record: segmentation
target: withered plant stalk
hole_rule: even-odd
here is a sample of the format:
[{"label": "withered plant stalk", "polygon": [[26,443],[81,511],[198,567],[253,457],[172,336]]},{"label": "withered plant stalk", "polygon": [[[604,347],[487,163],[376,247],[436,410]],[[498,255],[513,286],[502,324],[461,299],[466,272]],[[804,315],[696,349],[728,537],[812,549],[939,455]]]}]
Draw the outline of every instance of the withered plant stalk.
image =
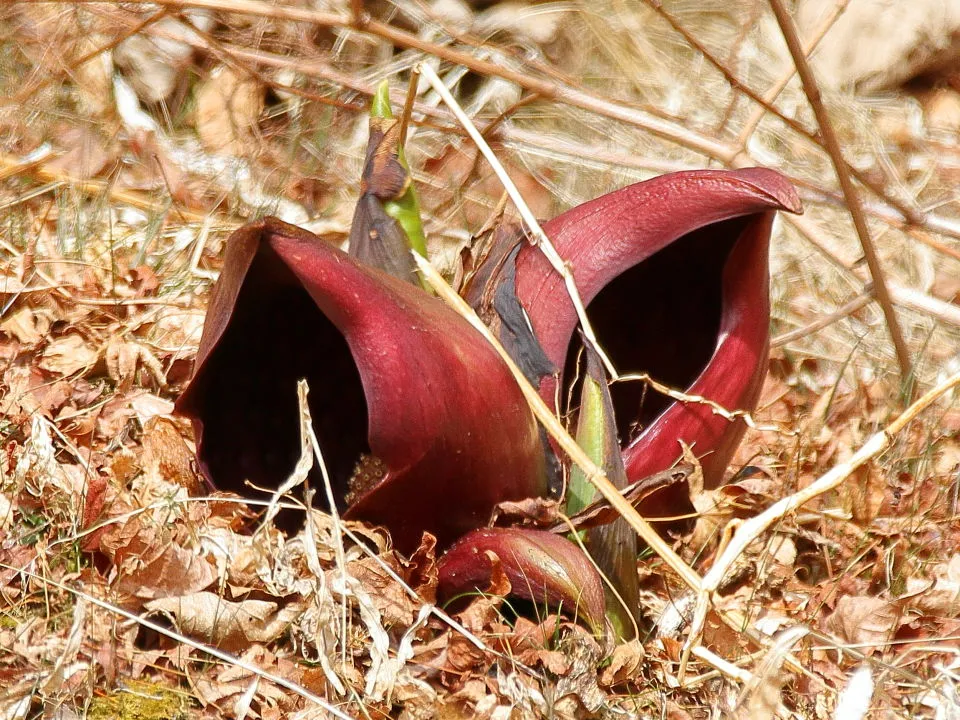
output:
[{"label": "withered plant stalk", "polygon": [[865,219],[859,195],[852,181],[848,166],[843,156],[841,146],[823,102],[819,86],[805,55],[792,20],[781,0],[770,0],[770,4],[796,67],[806,95],[816,118],[825,147],[833,165],[848,209],[854,224],[873,283],[873,292],[884,314],[899,363],[904,393],[912,396],[913,374],[909,349],[905,341],[887,285],[883,270]]},{"label": "withered plant stalk", "polygon": [[813,499],[835,489],[849,477],[854,471],[890,448],[898,434],[919,415],[941,397],[960,384],[960,371],[923,395],[885,428],[872,435],[849,459],[836,465],[811,484],[794,494],[784,498],[772,505],[760,514],[742,522],[737,528],[702,582],[691,628],[685,647],[687,651],[698,642],[703,629],[712,594],[718,589],[731,568],[747,547],[775,524]]}]

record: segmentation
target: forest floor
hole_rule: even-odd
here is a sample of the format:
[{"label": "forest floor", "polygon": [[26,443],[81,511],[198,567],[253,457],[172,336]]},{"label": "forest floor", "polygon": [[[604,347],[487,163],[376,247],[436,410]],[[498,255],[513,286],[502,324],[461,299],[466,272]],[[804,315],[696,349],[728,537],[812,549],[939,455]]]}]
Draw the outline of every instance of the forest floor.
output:
[{"label": "forest floor", "polygon": [[[0,718],[348,717],[417,719],[550,717],[759,718],[960,718],[960,402],[950,387],[888,435],[885,450],[852,468],[859,449],[922,395],[960,371],[960,97],[947,74],[890,82],[867,97],[831,83],[820,88],[859,200],[847,197],[770,5],[762,1],[389,2],[168,0],[159,3],[7,2],[0,7],[0,377]],[[241,502],[209,497],[197,474],[191,428],[172,405],[190,377],[208,300],[231,231],[269,213],[340,244],[346,240],[360,185],[370,96],[378,80],[389,79],[396,109],[402,107],[411,70],[420,62],[434,67],[487,137],[534,213],[541,218],[635,181],[678,170],[762,165],[780,170],[796,186],[806,212],[777,218],[771,248],[772,352],[762,400],[731,469],[732,480],[688,535],[667,538],[700,579],[710,577],[728,521],[757,515],[834,472],[830,489],[775,517],[725,572],[689,658],[684,652],[697,595],[654,553],[639,562],[645,624],[641,638],[618,645],[558,616],[514,616],[493,596],[480,596],[452,617],[431,612],[427,558],[402,558],[381,530],[315,513],[311,536],[286,537]],[[445,273],[495,210],[504,190],[439,95],[421,86],[406,145],[434,263]],[[858,208],[900,328],[890,326],[853,218]],[[804,29],[807,43],[844,19],[842,2]]]}]

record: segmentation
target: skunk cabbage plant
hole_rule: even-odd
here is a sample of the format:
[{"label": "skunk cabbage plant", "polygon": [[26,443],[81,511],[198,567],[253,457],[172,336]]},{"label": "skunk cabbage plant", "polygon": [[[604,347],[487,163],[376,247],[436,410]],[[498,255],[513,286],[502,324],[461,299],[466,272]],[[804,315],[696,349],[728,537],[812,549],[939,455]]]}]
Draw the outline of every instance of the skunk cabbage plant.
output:
[{"label": "skunk cabbage plant", "polygon": [[[800,202],[791,185],[779,174],[765,168],[730,171],[698,171],[671,173],[615,191],[574,208],[545,224],[543,228],[572,271],[600,344],[620,374],[644,373],[663,384],[707,399],[728,410],[753,410],[765,376],[769,345],[769,312],[768,243],[775,210],[800,211]],[[717,486],[746,429],[742,421],[731,422],[705,403],[679,402],[650,390],[643,382],[626,380],[612,385],[611,391],[628,478],[632,482],[669,467],[681,456],[681,440],[692,446],[702,465],[706,488]],[[516,254],[513,268],[502,259],[512,250],[506,241],[488,255],[504,269],[486,283],[511,283],[547,362],[557,371],[542,376],[539,386],[543,399],[554,407],[569,391],[579,344],[573,337],[578,319],[562,280],[535,246],[525,246]],[[666,498],[656,496],[642,508],[652,514],[674,514],[683,509],[682,487],[674,487]]]},{"label": "skunk cabbage plant", "polygon": [[[340,508],[347,517],[387,526],[399,550],[413,551],[424,532],[432,533],[445,553],[440,559],[441,597],[484,588],[496,555],[516,594],[576,611],[593,627],[604,613],[604,592],[596,571],[574,544],[560,536],[516,528],[483,529],[497,503],[546,494],[552,453],[504,362],[467,322],[421,288],[360,261],[305,231],[270,218],[240,228],[228,241],[223,270],[212,295],[192,381],[178,402],[178,410],[193,420],[200,466],[215,487],[250,496],[253,486],[273,490],[292,473],[299,451],[296,381],[305,377],[309,383],[311,413]],[[637,371],[732,409],[753,409],[765,374],[769,313],[767,252],[773,212],[800,209],[792,188],[774,171],[755,169],[677,173],[634,185],[574,208],[544,226],[572,270],[601,344],[621,373]],[[719,483],[744,430],[702,404],[673,402],[635,382],[619,382],[610,388],[629,482],[670,467],[680,455],[680,439],[695,447],[710,486]],[[525,313],[533,334],[518,345],[537,362],[526,362],[548,402],[567,396],[574,374],[576,314],[560,278],[535,247],[523,243],[492,249],[478,272],[492,292]]]},{"label": "skunk cabbage plant", "polygon": [[249,495],[243,483],[273,490],[293,471],[299,451],[296,380],[306,378],[310,388],[310,409],[334,490],[346,515],[387,526],[401,550],[415,549],[424,531],[434,534],[442,545],[487,522],[495,503],[545,493],[544,456],[536,423],[506,366],[478,332],[449,308],[414,285],[364,265],[313,234],[270,218],[241,228],[228,240],[224,267],[209,305],[193,380],[178,402],[178,409],[193,419],[200,465],[215,487]]}]

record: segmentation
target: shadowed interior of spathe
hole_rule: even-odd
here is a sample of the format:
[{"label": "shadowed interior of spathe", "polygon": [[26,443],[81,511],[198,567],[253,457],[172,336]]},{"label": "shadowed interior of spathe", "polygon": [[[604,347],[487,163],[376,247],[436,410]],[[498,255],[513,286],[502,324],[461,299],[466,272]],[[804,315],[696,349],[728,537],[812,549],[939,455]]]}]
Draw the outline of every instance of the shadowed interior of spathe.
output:
[{"label": "shadowed interior of spathe", "polygon": [[[346,340],[268,243],[261,244],[241,287],[232,319],[195,381],[203,386],[191,391],[201,405],[195,409],[203,421],[203,451],[200,457],[208,477],[215,478],[218,489],[249,496],[252,491],[245,481],[271,491],[292,473],[300,454],[297,381],[305,378],[309,386],[308,398],[314,425],[341,512],[349,480],[360,454],[370,452],[367,443],[368,412],[361,379]],[[316,462],[310,476],[311,486],[319,490],[324,484]],[[317,501],[326,496],[319,491]]]},{"label": "shadowed interior of spathe", "polygon": [[[334,496],[344,515],[390,528],[396,546],[412,552],[425,530],[432,533],[441,547],[486,522],[496,503],[539,495],[547,491],[544,450],[534,416],[500,357],[471,325],[436,298],[419,288],[360,262],[306,231],[269,218],[240,228],[230,237],[223,270],[211,300],[198,355],[196,376],[178,402],[178,410],[194,421],[200,464],[215,487],[250,496],[246,482],[273,491],[293,473],[301,448],[297,408],[297,380],[307,379],[313,425],[331,477]],[[316,467],[310,480],[319,505],[325,505],[322,477]]]},{"label": "shadowed interior of spathe", "polygon": [[[685,235],[618,276],[602,289],[586,308],[600,344],[621,375],[645,372],[659,382],[681,390],[690,386],[708,364],[716,348],[723,310],[722,284],[724,267],[733,247],[752,218],[748,216],[713,224]],[[673,400],[638,381],[613,383],[611,390],[621,444],[626,445],[663,413]],[[573,384],[582,340],[577,333],[568,348],[562,397],[576,400],[581,394]]]}]

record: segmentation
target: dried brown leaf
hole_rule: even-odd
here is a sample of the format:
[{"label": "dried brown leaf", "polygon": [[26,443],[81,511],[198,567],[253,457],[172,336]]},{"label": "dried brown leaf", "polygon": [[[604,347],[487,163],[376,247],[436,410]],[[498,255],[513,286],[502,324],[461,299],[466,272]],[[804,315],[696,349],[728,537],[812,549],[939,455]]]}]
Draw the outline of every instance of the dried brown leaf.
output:
[{"label": "dried brown leaf", "polygon": [[171,420],[163,417],[155,417],[147,421],[144,427],[142,465],[144,472],[155,476],[159,479],[179,485],[185,488],[190,496],[196,497],[204,494],[205,486],[196,469],[195,456],[187,445],[176,426]]},{"label": "dried brown leaf", "polygon": [[161,612],[171,617],[182,632],[227,650],[234,650],[247,647],[252,643],[268,643],[278,638],[302,612],[302,607],[295,604],[281,606],[274,602],[258,600],[230,601],[212,592],[199,592],[187,595],[163,598],[146,603],[145,608],[151,612]]},{"label": "dried brown leaf", "polygon": [[138,368],[142,367],[148,371],[158,386],[162,387],[166,385],[165,373],[162,365],[152,352],[141,343],[114,336],[108,341],[105,352],[105,360],[109,376],[116,382],[122,391],[128,390],[133,386]]},{"label": "dried brown leaf", "polygon": [[837,601],[835,609],[823,622],[824,628],[837,636],[844,642],[854,643],[860,646],[860,650],[868,655],[884,649],[902,622],[902,610],[898,604],[881,598],[865,596],[844,596]]},{"label": "dried brown leaf", "polygon": [[960,554],[955,554],[947,562],[936,565],[932,570],[933,579],[908,577],[906,581],[906,597],[901,597],[909,606],[929,615],[944,617],[960,617]]},{"label": "dried brown leaf", "polygon": [[227,66],[217,66],[199,86],[196,93],[196,128],[202,144],[210,152],[221,153],[244,157],[255,135],[258,120],[263,109],[264,93],[262,86],[253,78],[242,76]]},{"label": "dried brown leaf", "polygon": [[[413,624],[422,604],[420,601],[412,599],[402,586],[393,579],[381,566],[377,561],[369,557],[365,557],[359,560],[347,563],[347,573],[358,580],[369,593],[374,605],[380,613],[384,624],[388,628],[395,625],[406,628]],[[380,557],[398,574],[402,574],[403,570],[393,554]]]},{"label": "dried brown leaf", "polygon": [[599,684],[604,687],[610,687],[637,680],[640,676],[645,657],[645,653],[643,647],[638,639],[634,639],[615,648],[609,663],[600,674]]},{"label": "dried brown leaf", "polygon": [[38,364],[40,368],[48,372],[59,375],[69,375],[86,370],[95,364],[100,354],[80,333],[72,332],[51,342],[44,350]]},{"label": "dried brown leaf", "polygon": [[16,339],[24,346],[31,347],[40,343],[44,339],[49,326],[48,319],[36,313],[33,308],[24,305],[8,313],[0,324],[0,332]]}]

